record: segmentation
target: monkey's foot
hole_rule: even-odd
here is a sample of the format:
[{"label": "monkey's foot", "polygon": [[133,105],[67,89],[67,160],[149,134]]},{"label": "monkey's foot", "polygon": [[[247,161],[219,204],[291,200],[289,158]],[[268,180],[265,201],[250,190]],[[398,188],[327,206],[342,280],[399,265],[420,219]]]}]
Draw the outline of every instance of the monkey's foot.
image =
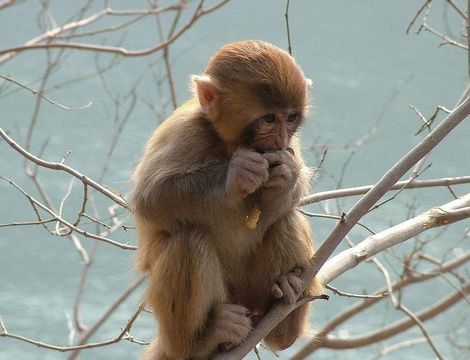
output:
[{"label": "monkey's foot", "polygon": [[272,288],[272,293],[275,298],[280,299],[282,298],[285,303],[289,305],[293,305],[300,295],[300,291],[303,284],[303,282],[300,278],[301,273],[301,269],[296,268],[293,271],[279,277],[277,281]]},{"label": "monkey's foot", "polygon": [[213,321],[214,327],[214,335],[217,339],[219,343],[227,343],[232,346],[237,346],[248,336],[252,329],[250,318],[248,316],[249,312],[248,309],[242,306],[233,304],[217,304],[214,309],[214,317]]}]

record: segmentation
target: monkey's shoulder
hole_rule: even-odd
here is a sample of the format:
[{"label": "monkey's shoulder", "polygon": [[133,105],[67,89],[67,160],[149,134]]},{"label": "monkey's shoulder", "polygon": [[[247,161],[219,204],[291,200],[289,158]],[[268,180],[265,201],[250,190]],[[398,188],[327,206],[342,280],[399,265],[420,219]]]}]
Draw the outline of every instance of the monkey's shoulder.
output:
[{"label": "monkey's shoulder", "polygon": [[224,144],[214,129],[210,121],[205,117],[196,108],[185,108],[183,105],[183,109],[178,109],[156,129],[147,146],[149,152],[160,153],[164,158],[171,157],[171,160],[176,162],[184,160],[191,162],[203,162],[209,158],[225,158],[225,149]]}]

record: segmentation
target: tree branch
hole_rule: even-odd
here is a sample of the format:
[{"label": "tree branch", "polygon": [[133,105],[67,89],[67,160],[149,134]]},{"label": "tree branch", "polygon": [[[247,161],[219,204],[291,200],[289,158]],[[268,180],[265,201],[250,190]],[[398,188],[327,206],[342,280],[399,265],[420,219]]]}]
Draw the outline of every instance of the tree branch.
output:
[{"label": "tree branch", "polygon": [[126,201],[121,195],[117,195],[100,184],[74,169],[66,165],[61,163],[53,162],[46,161],[35,156],[23,148],[11,138],[7,134],[1,127],[0,130],[0,136],[14,149],[27,159],[42,167],[48,168],[53,170],[57,170],[66,172],[79,179],[85,184],[93,188],[104,195],[120,205],[128,210],[129,206]]}]

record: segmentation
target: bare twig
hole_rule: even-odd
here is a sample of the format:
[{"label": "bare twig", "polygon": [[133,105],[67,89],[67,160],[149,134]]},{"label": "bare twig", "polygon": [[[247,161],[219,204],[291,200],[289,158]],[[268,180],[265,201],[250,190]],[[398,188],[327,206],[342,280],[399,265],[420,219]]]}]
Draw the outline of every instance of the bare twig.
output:
[{"label": "bare twig", "polygon": [[87,104],[83,106],[79,107],[71,107],[63,105],[59,103],[44,96],[42,93],[35,90],[9,77],[0,74],[0,78],[13,83],[29,91],[45,100],[50,103],[63,109],[68,110],[82,110],[88,108],[92,105],[91,101]]},{"label": "bare twig", "polygon": [[406,30],[406,34],[409,34],[410,31],[412,26],[413,26],[415,22],[422,12],[426,7],[430,6],[432,0],[426,0],[424,4],[422,6],[417,12],[413,19],[411,21],[409,25]]},{"label": "bare twig", "polygon": [[[79,355],[80,350],[85,349],[81,347],[96,333],[96,332],[104,323],[115,311],[134,291],[141,286],[146,279],[146,276],[142,276],[136,281],[132,284],[110,305],[102,315],[92,326],[87,329],[81,334],[79,342],[77,346],[72,354],[67,358],[70,360],[76,359]],[[144,304],[140,304],[139,311],[136,315],[138,315],[144,308]]]},{"label": "bare twig", "polygon": [[388,272],[384,266],[380,262],[376,261],[376,265],[378,266],[380,270],[383,274],[386,281],[389,296],[392,303],[395,308],[405,313],[420,329],[423,335],[427,340],[433,351],[438,359],[442,360],[443,356],[439,352],[430,336],[424,326],[422,322],[417,315],[412,312],[399,301],[394,294],[390,277]]},{"label": "bare twig", "polygon": [[[303,347],[292,359],[298,360],[303,359],[314,351],[322,347],[324,338],[333,330],[353,317],[361,313],[383,299],[384,298],[371,298],[369,299],[365,299],[355,304],[334,317],[327,324],[319,333],[313,341]],[[464,265],[470,261],[470,251],[469,251],[454,258],[424,273],[414,273],[395,283],[392,287],[393,291],[397,291],[407,286],[424,281],[432,279],[444,273],[452,271],[457,268]],[[388,291],[387,288],[383,288],[375,292],[376,296]],[[374,343],[375,341],[370,342]]]},{"label": "bare twig", "polygon": [[445,41],[439,45],[441,46],[446,45],[452,45],[462,49],[467,49],[467,45],[458,42],[441,33],[430,26],[426,23],[423,23],[419,29],[418,32],[422,30],[423,29],[435,35],[443,40]]},{"label": "bare twig", "polygon": [[[0,55],[15,53],[38,49],[49,49],[53,48],[66,49],[72,49],[99,52],[111,53],[123,56],[133,57],[149,55],[165,48],[175,41],[203,16],[208,14],[216,10],[229,1],[230,0],[223,0],[209,8],[204,10],[203,8],[204,0],[200,0],[199,4],[193,14],[186,24],[179,29],[171,38],[150,48],[139,50],[131,50],[121,47],[101,45],[97,45],[88,43],[64,42],[55,42],[39,43],[31,41],[24,45],[0,49]],[[100,14],[102,18],[105,14]],[[49,33],[48,38],[52,37]],[[0,57],[0,63],[2,60]]]},{"label": "bare twig", "polygon": [[89,349],[106,346],[120,342],[122,340],[129,340],[133,338],[128,334],[133,324],[143,310],[143,305],[140,305],[125,326],[118,336],[113,339],[106,341],[85,344],[81,345],[73,346],[59,346],[50,344],[35,340],[19,335],[14,334],[7,331],[3,323],[1,325],[4,331],[0,332],[0,337],[6,337],[26,342],[39,347],[57,351],[62,352],[67,352],[77,350]]},{"label": "bare twig", "polygon": [[0,179],[8,182],[24,195],[33,205],[34,203],[34,208],[37,206],[48,213],[53,216],[55,220],[63,225],[68,228],[86,237],[102,241],[126,250],[134,250],[137,248],[131,245],[120,243],[111,239],[85,231],[76,227],[72,224],[66,220],[61,217],[49,208],[34,198],[13,181],[4,177],[0,175]]},{"label": "bare twig", "polygon": [[372,207],[368,212],[373,211],[396,198],[404,189],[418,177],[432,165],[430,164],[429,163],[426,167],[419,172],[412,175],[409,180],[408,179],[406,184],[405,184],[400,188],[399,188],[397,192],[393,194],[394,195],[377,204]]},{"label": "bare twig", "polygon": [[463,19],[468,20],[468,18],[466,14],[455,4],[453,0],[446,0],[447,2]]},{"label": "bare twig", "polygon": [[287,32],[288,47],[288,51],[291,56],[292,54],[291,39],[290,35],[289,18],[289,12],[290,0],[287,0],[286,8],[285,13],[286,28]]},{"label": "bare twig", "polygon": [[[303,214],[309,217],[313,217],[322,218],[332,219],[336,220],[341,221],[343,217],[335,215],[327,214],[314,213],[308,212],[302,209],[298,208],[298,212],[299,211]],[[358,222],[358,225],[362,227],[369,232],[373,234],[375,234],[376,233],[367,226],[360,222]]]},{"label": "bare twig", "polygon": [[326,284],[325,287],[330,290],[334,293],[339,296],[354,298],[366,299],[377,298],[382,298],[388,295],[388,293],[386,292],[376,295],[359,294],[355,294],[347,292],[342,291],[332,286],[333,285]]},{"label": "bare twig", "polygon": [[0,128],[0,136],[14,149],[26,158],[31,161],[42,167],[48,168],[53,170],[57,170],[66,172],[79,179],[83,182],[114,201],[123,207],[127,209],[128,205],[125,199],[121,195],[117,195],[103,186],[74,169],[66,165],[61,163],[53,162],[46,161],[35,156],[23,148],[12,139],[7,134],[4,130]]},{"label": "bare twig", "polygon": [[[408,180],[399,181],[388,190],[397,190],[406,185],[405,189],[409,189],[433,187],[439,187],[441,186],[446,187],[451,185],[466,184],[470,184],[470,176],[461,176],[463,177],[433,179],[427,180],[415,180],[411,182]],[[373,185],[366,185],[364,186],[349,188],[320,192],[304,197],[300,203],[301,206],[339,197],[345,197],[363,195],[373,188]]]},{"label": "bare twig", "polygon": [[[398,342],[398,343],[391,345],[385,347],[379,351],[379,353],[369,359],[370,360],[377,360],[395,351],[401,350],[401,349],[418,345],[425,343],[428,341],[424,336],[420,338],[407,340]],[[439,336],[432,336],[431,338],[434,340],[438,340],[445,339],[445,336],[441,335]]]},{"label": "bare twig", "polygon": [[[409,318],[405,318],[377,330],[362,335],[354,336],[344,339],[329,336],[323,339],[322,340],[321,347],[325,348],[342,349],[346,349],[355,348],[368,345],[382,341],[400,333],[416,325],[415,321]],[[421,322],[426,321],[440,314],[451,307],[462,299],[462,293],[470,293],[470,282],[462,286],[459,291],[457,291],[435,303],[435,304],[417,313],[416,316]],[[302,356],[295,356],[291,359],[299,360],[304,358],[303,354]]]}]

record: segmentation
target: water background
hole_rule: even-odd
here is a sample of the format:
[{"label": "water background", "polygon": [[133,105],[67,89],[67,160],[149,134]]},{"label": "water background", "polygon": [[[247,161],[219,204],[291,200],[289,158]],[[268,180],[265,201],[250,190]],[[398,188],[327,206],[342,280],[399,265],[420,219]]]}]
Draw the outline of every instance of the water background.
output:
[{"label": "water background", "polygon": [[[334,145],[328,154],[315,189],[319,191],[336,188],[343,166],[347,163],[341,187],[374,183],[396,161],[422,137],[413,135],[421,124],[408,105],[415,105],[426,115],[430,115],[438,104],[452,109],[468,82],[465,51],[448,46],[438,47],[441,40],[428,33],[405,36],[405,30],[423,1],[415,0],[379,1],[374,0],[346,1],[296,0],[291,2],[290,21],[293,53],[306,75],[314,80],[312,95],[314,107],[310,121],[302,131],[302,141],[307,162],[311,167],[318,162],[321,144]],[[81,261],[68,239],[51,236],[41,227],[10,227],[0,229],[0,315],[9,331],[49,343],[67,345],[69,333],[67,322],[70,317],[82,267]],[[100,177],[114,129],[115,108],[98,76],[46,93],[50,97],[70,107],[94,102],[88,110],[67,112],[43,101],[31,151],[36,154],[45,140],[50,140],[42,158],[59,162],[68,150],[73,150],[66,163],[93,178]],[[189,74],[201,73],[209,56],[225,43],[254,37],[288,49],[284,17],[285,1],[259,0],[234,0],[218,11],[202,19],[172,46],[171,57],[179,104],[189,96],[188,84]],[[116,66],[104,75],[113,95],[123,97],[137,80],[137,101],[115,150],[103,183],[124,193],[129,189],[129,176],[151,131],[171,110],[166,82],[159,85],[154,81],[165,73],[160,53],[146,58],[121,58]],[[91,324],[135,278],[131,253],[100,243],[81,306],[83,321]],[[470,124],[467,120],[439,146],[430,159],[432,165],[421,178],[469,176],[469,152]],[[417,212],[452,200],[447,189],[405,191],[397,199],[367,216],[365,222],[376,232],[407,218],[407,205],[414,204]],[[0,11],[0,48],[19,44],[39,34],[35,20],[40,3],[28,1],[14,8]],[[34,96],[24,90],[0,98],[0,125],[23,144],[34,106]],[[45,66],[44,51],[24,52],[0,68],[0,72],[37,88]],[[0,182],[0,223],[34,220],[34,215],[27,200],[5,182]],[[402,318],[384,302],[340,329],[342,336],[359,334]],[[365,264],[335,281],[334,286],[350,292],[374,291],[383,284],[383,279],[372,265]],[[0,360],[66,359],[67,354],[44,350],[16,340],[1,338],[0,343]],[[95,71],[93,54],[71,51],[57,73],[52,76],[48,89],[64,81]],[[429,305],[453,290],[443,280],[410,288],[403,299],[413,311]],[[0,174],[12,179],[36,196],[37,192],[22,170],[23,160],[3,141],[0,145]],[[469,307],[463,303],[425,325],[435,335],[447,334],[458,328],[468,328]],[[98,341],[114,338],[134,310],[141,295],[142,290],[125,302],[92,340]],[[82,352],[81,359],[135,359],[142,348],[135,344],[124,342],[108,348]],[[123,45],[136,49],[152,46],[155,36],[155,19],[147,19],[133,27],[124,38]],[[70,176],[41,168],[39,176],[56,207],[69,188]],[[444,250],[459,251],[470,249],[468,239],[455,247],[469,221],[451,227],[428,251],[439,257]],[[317,303],[312,319],[313,327],[318,328],[330,318],[356,301],[334,296],[330,302]],[[450,8],[436,1],[428,21],[442,31],[458,34],[460,25]],[[381,347],[373,346],[346,352],[318,351],[313,359],[363,359],[374,355]],[[432,359],[433,355],[428,345],[421,345],[390,354],[389,359]],[[54,1],[50,8],[58,23],[62,23],[79,4],[71,1]],[[154,329],[151,316],[145,315],[133,326],[133,335],[150,340]],[[80,206],[81,187],[77,182],[63,213],[73,219]],[[317,243],[322,241],[335,224],[332,220],[314,219],[313,224]],[[137,8],[146,2],[134,1],[112,1],[114,8]],[[134,242],[134,233],[122,231],[112,236],[118,240]],[[369,234],[361,228],[351,231],[351,240],[358,242]],[[462,356],[452,352],[445,341],[436,344],[450,358]],[[351,146],[372,129],[376,129],[361,148]],[[110,202],[97,195],[97,205],[103,215]],[[119,115],[124,116],[131,103],[130,97],[122,101]],[[389,255],[384,260],[389,269],[398,268],[393,256]],[[305,343],[301,341],[280,356],[286,358]],[[355,199],[341,202],[341,211],[349,209]],[[461,196],[469,191],[469,185],[454,188]],[[101,55],[100,64],[108,63],[113,56]],[[410,338],[421,337],[418,330],[405,334]],[[93,242],[84,238],[84,245],[91,250]],[[276,358],[263,350],[262,359]],[[405,244],[397,249],[397,254],[408,250]],[[336,201],[327,206],[336,212]],[[309,210],[320,211],[318,206],[309,206]],[[109,44],[117,38],[108,35]],[[403,337],[389,340],[390,345]],[[437,230],[422,237],[438,234]]]}]

